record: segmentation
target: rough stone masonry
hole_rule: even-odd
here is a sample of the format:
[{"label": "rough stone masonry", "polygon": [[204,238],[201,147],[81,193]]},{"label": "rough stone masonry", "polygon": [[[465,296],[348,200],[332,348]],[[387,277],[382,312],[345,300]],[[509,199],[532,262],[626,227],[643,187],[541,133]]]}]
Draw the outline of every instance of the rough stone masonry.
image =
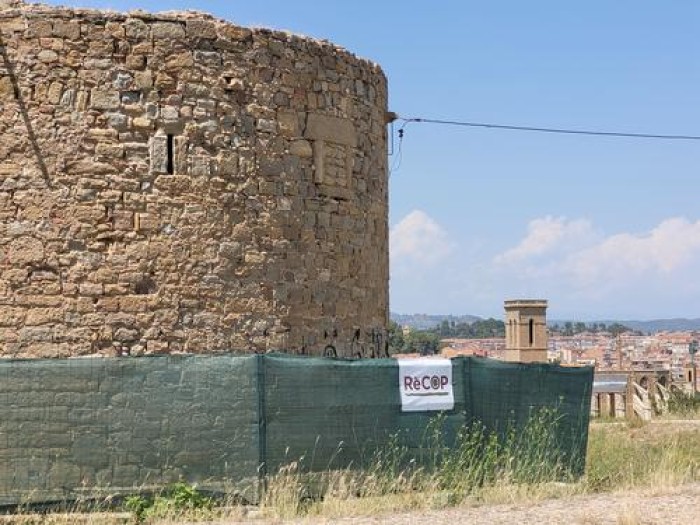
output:
[{"label": "rough stone masonry", "polygon": [[242,28],[200,13],[122,14],[24,4],[15,0],[0,1],[0,356],[45,357],[189,352],[268,351],[369,357],[384,353],[388,315],[387,84],[380,68],[331,44],[278,31]]}]

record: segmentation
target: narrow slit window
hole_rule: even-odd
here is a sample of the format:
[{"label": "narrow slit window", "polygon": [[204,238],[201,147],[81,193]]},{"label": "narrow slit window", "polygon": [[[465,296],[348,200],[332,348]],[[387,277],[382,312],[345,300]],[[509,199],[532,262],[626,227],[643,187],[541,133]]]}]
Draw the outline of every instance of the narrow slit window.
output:
[{"label": "narrow slit window", "polygon": [[167,174],[174,174],[174,137],[172,134],[168,134],[167,137]]},{"label": "narrow slit window", "polygon": [[532,346],[534,342],[534,320],[530,318],[529,323],[529,342],[530,346]]}]

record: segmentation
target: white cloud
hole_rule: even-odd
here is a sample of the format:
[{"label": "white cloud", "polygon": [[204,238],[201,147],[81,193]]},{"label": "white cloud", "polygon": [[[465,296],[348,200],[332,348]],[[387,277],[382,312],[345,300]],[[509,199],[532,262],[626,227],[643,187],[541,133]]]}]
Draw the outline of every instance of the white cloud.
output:
[{"label": "white cloud", "polygon": [[564,217],[556,218],[549,216],[532,220],[528,226],[528,232],[524,239],[516,246],[497,256],[494,260],[497,264],[508,264],[526,260],[533,257],[545,255],[559,249],[579,245],[594,238],[593,229],[589,221],[582,219],[569,221]]},{"label": "white cloud", "polygon": [[576,292],[588,293],[599,297],[616,289],[649,288],[652,280],[655,285],[662,280],[670,285],[683,286],[682,281],[695,270],[700,270],[700,221],[691,222],[683,218],[668,218],[647,232],[637,233],[621,233],[604,237],[595,235],[591,224],[585,220],[568,221],[563,218],[544,217],[530,222],[527,234],[519,244],[495,257],[494,261],[500,265],[509,264],[518,268],[517,276],[522,279],[541,279]]},{"label": "white cloud", "polygon": [[420,210],[413,210],[390,230],[390,252],[392,265],[406,265],[426,267],[432,267],[443,261],[452,252],[453,246],[446,231],[434,220],[424,212]]},{"label": "white cloud", "polygon": [[644,275],[668,276],[693,264],[700,264],[700,220],[694,223],[682,218],[670,218],[662,222],[650,231],[640,234],[623,233],[611,236],[599,243],[577,253],[573,253],[561,262],[562,270],[572,275],[580,284],[592,284],[609,279],[623,279],[627,280]]}]

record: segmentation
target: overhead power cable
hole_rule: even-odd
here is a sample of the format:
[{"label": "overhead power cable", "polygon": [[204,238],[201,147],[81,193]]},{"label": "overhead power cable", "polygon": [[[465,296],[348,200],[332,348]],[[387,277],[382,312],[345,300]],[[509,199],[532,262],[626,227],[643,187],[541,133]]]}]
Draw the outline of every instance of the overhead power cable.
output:
[{"label": "overhead power cable", "polygon": [[629,132],[558,128],[553,128],[499,124],[478,122],[446,120],[423,118],[402,118],[403,125],[399,130],[401,133],[409,123],[423,123],[454,126],[503,130],[535,132],[546,133],[583,135],[594,136],[619,137],[646,139],[673,140],[700,140],[700,135],[633,133]]}]

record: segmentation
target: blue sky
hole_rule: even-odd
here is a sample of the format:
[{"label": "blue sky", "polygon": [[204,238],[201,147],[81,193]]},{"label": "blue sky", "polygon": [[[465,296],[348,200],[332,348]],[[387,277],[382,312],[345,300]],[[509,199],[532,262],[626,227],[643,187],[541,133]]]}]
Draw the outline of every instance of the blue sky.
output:
[{"label": "blue sky", "polygon": [[[600,319],[644,319],[675,316],[700,317],[700,142],[670,142],[492,131],[409,124],[403,140],[401,162],[390,179],[391,265],[391,309],[403,313],[466,313],[500,317],[505,298],[548,298],[551,318]],[[644,0],[528,1],[371,1],[265,0],[229,1],[83,1],[49,2],[102,8],[162,10],[196,8],[243,25],[261,25],[328,39],[381,64],[389,79],[391,109],[404,116],[557,127],[700,135],[700,3],[692,0],[668,2]]]}]

